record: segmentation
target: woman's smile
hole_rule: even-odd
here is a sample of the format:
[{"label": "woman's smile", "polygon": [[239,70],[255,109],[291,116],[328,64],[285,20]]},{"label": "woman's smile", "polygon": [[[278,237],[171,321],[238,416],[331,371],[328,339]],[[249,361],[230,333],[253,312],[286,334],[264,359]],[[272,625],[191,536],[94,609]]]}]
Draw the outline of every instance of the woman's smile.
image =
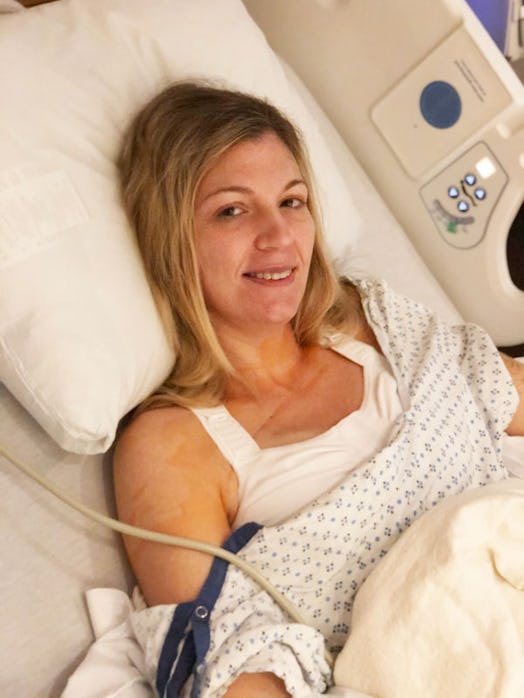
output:
[{"label": "woman's smile", "polygon": [[271,282],[287,280],[291,277],[294,271],[294,268],[288,268],[281,271],[269,271],[248,272],[244,274],[247,278],[262,281],[271,281]]}]

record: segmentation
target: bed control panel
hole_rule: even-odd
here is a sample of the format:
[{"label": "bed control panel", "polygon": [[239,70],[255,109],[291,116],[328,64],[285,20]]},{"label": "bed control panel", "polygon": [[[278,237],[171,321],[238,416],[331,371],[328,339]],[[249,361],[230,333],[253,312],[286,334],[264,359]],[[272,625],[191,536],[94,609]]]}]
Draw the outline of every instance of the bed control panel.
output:
[{"label": "bed control panel", "polygon": [[371,110],[372,120],[395,154],[408,175],[417,180],[457,149],[483,126],[502,112],[511,102],[511,97],[497,73],[464,27],[460,26],[395,85]]},{"label": "bed control panel", "polygon": [[479,244],[485,235],[491,215],[508,181],[508,175],[486,144],[480,142],[467,151],[421,188],[420,192],[425,205],[439,233],[447,243],[455,247],[464,249],[471,248]]}]

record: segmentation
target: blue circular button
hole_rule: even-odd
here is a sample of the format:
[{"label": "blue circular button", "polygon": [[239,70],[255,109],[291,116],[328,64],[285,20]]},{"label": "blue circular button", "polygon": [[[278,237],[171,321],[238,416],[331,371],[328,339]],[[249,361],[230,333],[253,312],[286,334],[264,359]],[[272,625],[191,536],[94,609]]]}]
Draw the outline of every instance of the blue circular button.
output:
[{"label": "blue circular button", "polygon": [[476,176],[472,174],[469,173],[465,175],[464,180],[468,185],[474,185],[476,182]]},{"label": "blue circular button", "polygon": [[469,209],[469,205],[466,201],[462,200],[458,202],[457,207],[459,211],[464,213],[468,211]]},{"label": "blue circular button", "polygon": [[428,84],[423,90],[420,97],[420,110],[425,120],[432,126],[436,128],[443,129],[449,128],[455,124],[460,117],[462,109],[461,99],[456,89],[450,84],[444,81],[435,81]]},{"label": "blue circular button", "polygon": [[474,194],[477,200],[483,200],[486,198],[487,194],[486,190],[480,187],[479,187],[475,189]]},{"label": "blue circular button", "polygon": [[455,186],[450,186],[448,189],[448,194],[450,198],[457,198],[459,195],[459,191],[457,187]]}]

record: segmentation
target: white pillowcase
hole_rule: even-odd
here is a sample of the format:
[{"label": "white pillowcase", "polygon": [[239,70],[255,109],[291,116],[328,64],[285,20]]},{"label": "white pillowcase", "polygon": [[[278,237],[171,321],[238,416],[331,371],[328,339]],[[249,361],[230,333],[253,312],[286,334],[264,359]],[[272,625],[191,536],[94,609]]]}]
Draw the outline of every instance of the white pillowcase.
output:
[{"label": "white pillowcase", "polygon": [[239,0],[63,0],[45,5],[0,16],[1,109],[0,122],[0,379],[41,425],[64,449],[82,453],[103,452],[110,447],[120,418],[159,385],[169,372],[173,359],[148,288],[132,234],[120,206],[115,161],[123,128],[137,109],[170,81],[190,77],[224,78],[228,84],[267,97],[284,110],[303,131],[319,181],[319,192],[332,256],[344,257],[362,225],[350,194],[315,123],[261,33]]}]

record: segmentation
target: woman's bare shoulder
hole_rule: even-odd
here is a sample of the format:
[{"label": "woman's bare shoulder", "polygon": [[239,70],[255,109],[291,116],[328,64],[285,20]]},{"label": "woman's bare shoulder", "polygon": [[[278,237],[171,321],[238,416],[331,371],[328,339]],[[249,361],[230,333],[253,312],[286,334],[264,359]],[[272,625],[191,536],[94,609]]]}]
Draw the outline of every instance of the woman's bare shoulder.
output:
[{"label": "woman's bare shoulder", "polygon": [[159,492],[164,487],[184,484],[197,483],[204,478],[208,483],[228,493],[226,500],[231,503],[234,498],[236,477],[232,468],[214,442],[191,411],[185,408],[174,406],[148,410],[141,413],[128,424],[120,435],[115,448],[113,460],[115,479],[135,492],[142,486],[151,493]]},{"label": "woman's bare shoulder", "polygon": [[131,457],[145,449],[151,454],[151,448],[157,454],[167,449],[171,454],[190,439],[196,448],[200,440],[202,430],[198,421],[190,410],[176,406],[146,410],[132,418],[121,431],[116,443],[115,454],[116,460],[122,456]]}]

